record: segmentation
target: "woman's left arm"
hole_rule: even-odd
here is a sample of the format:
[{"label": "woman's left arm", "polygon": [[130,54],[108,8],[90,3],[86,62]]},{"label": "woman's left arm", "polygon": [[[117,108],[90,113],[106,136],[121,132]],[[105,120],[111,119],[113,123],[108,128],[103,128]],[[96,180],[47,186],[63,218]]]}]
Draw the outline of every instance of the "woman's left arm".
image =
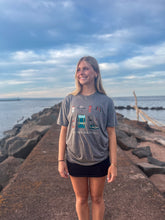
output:
[{"label": "woman's left arm", "polygon": [[108,172],[107,179],[108,183],[112,182],[116,179],[117,175],[117,147],[116,136],[115,127],[107,127],[107,129],[109,140],[109,149],[110,155],[111,165],[108,170]]}]

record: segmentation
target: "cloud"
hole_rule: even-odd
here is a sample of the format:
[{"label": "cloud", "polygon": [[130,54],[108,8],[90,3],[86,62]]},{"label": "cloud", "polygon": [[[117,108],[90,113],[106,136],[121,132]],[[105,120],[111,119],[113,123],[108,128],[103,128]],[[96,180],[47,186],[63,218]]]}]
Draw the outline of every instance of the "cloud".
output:
[{"label": "cloud", "polygon": [[93,35],[93,37],[103,40],[111,40],[112,38],[116,40],[117,37],[118,39],[121,38],[121,39],[126,38],[128,38],[133,35],[132,34],[130,31],[131,30],[125,29],[120,29],[118,30],[117,30],[111,33],[99,34],[101,35],[97,34],[99,35]]},{"label": "cloud", "polygon": [[11,54],[11,59],[17,61],[34,61],[32,60],[36,59],[34,60],[39,59],[41,58],[41,56],[37,54],[33,51],[29,50],[31,51],[17,51]]},{"label": "cloud", "polygon": [[[1,94],[8,94],[3,91],[13,92],[14,95],[17,89],[25,95],[29,91],[28,95],[32,96],[33,91],[35,97],[39,95],[34,91],[46,91],[41,94],[47,96],[51,94],[47,92],[50,89],[54,93],[59,91],[64,95],[66,90],[62,87],[70,88],[74,88],[74,75],[76,64],[80,57],[88,55],[94,56],[99,62],[104,84],[110,93],[114,91],[123,95],[124,86],[126,92],[134,86],[133,84],[137,85],[142,88],[150,87],[149,82],[163,81],[164,74],[165,60],[164,22],[165,18],[164,10],[165,6],[161,0],[140,1],[124,0],[109,1],[105,0],[78,1],[74,0],[32,0],[24,1],[0,0],[0,20],[1,32],[0,59],[0,78]],[[54,84],[57,89],[53,90]],[[161,93],[165,94],[163,88]],[[1,85],[5,82],[5,86]],[[157,93],[156,87],[154,91]]]},{"label": "cloud", "polygon": [[0,65],[17,64],[17,63],[22,64],[29,64],[33,65],[38,64],[44,64],[42,65],[49,64],[66,64],[71,62],[72,61],[77,59],[78,62],[78,60],[82,55],[89,54],[91,53],[89,48],[81,46],[73,46],[69,45],[71,46],[67,46],[58,50],[56,49],[52,49],[37,51],[28,50],[22,51],[16,51],[11,53],[8,57],[8,61],[0,60]]},{"label": "cloud", "polygon": [[32,83],[32,81],[28,81],[16,80],[3,80],[5,81],[1,81],[0,84],[1,87],[5,87],[9,85],[19,85],[28,84]]},{"label": "cloud", "polygon": [[117,75],[119,69],[119,65],[115,63],[100,63],[99,65],[102,76],[102,77],[107,79],[108,78],[113,75]]},{"label": "cloud", "polygon": [[37,23],[46,23],[51,21],[51,17],[54,11],[57,15],[60,13],[66,11],[72,10],[74,5],[72,1],[62,0],[58,1],[48,0],[34,0],[36,1],[30,0],[26,1],[18,0],[14,2],[10,0],[1,0],[0,4],[1,8],[0,11],[2,16],[11,21],[16,22],[22,23],[24,22],[28,23],[32,21],[33,19],[34,24]]},{"label": "cloud", "polygon": [[39,74],[39,70],[35,69],[25,69],[27,70],[22,70],[18,73],[14,74],[17,76],[24,77],[32,77],[36,75],[37,74]]},{"label": "cloud", "polygon": [[120,64],[125,68],[130,69],[141,69],[150,68],[154,66],[159,65],[165,64],[165,44],[164,42],[158,45],[149,47],[145,47],[138,52],[142,54],[138,56],[137,56],[127,59]]}]

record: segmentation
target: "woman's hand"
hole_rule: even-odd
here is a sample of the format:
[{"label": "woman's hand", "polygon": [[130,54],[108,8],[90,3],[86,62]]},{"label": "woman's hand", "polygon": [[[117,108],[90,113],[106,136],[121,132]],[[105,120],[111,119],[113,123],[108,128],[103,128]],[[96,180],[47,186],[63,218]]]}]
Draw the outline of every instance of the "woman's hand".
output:
[{"label": "woman's hand", "polygon": [[117,175],[117,166],[113,164],[112,163],[108,170],[107,178],[107,182],[110,183],[114,181],[116,179]]},{"label": "woman's hand", "polygon": [[67,166],[65,162],[66,161],[59,161],[58,164],[58,169],[60,176],[64,178],[68,178],[69,176],[69,174]]}]

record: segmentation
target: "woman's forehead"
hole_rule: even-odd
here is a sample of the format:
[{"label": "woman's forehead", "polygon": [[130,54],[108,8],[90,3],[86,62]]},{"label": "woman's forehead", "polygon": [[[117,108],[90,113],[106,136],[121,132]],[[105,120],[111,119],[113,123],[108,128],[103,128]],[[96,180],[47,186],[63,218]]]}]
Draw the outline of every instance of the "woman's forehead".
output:
[{"label": "woman's forehead", "polygon": [[78,64],[78,68],[80,66],[88,65],[86,66],[90,65],[91,67],[90,63],[86,62],[88,61],[83,60],[79,62],[81,63]]}]

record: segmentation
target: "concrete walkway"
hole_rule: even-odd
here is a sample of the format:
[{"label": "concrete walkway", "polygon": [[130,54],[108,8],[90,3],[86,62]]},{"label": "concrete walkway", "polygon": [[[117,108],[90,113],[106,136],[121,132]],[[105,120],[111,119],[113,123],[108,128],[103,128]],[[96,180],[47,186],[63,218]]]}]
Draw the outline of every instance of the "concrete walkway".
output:
[{"label": "concrete walkway", "polygon": [[[31,153],[20,168],[17,174],[10,182],[10,184],[0,193],[0,219],[3,220],[77,220],[75,209],[75,199],[70,180],[62,179],[59,175],[57,169],[57,157],[58,147],[59,127],[55,125],[48,131]],[[165,220],[165,199],[143,173],[136,167],[132,163],[123,151],[118,147],[118,178],[113,184],[106,184],[105,191],[105,201],[106,205],[105,220]]]}]

